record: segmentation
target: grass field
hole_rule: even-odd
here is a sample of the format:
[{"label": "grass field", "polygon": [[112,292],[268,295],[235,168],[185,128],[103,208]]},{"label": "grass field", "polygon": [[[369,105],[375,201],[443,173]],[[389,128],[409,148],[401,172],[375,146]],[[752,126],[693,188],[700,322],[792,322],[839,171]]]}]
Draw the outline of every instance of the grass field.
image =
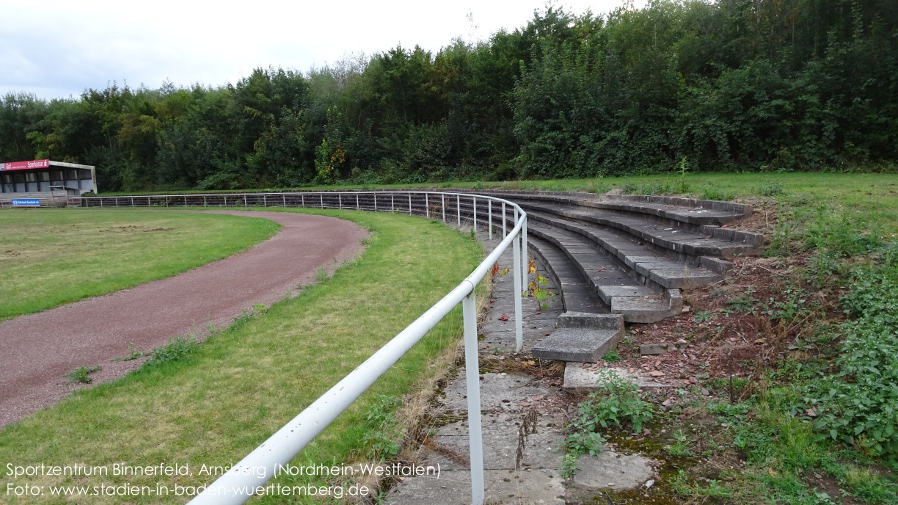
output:
[{"label": "grass field", "polygon": [[[201,465],[228,466],[237,461],[374,352],[465,278],[482,258],[482,247],[471,239],[439,223],[411,217],[368,213],[324,212],[356,221],[373,233],[361,258],[340,268],[328,281],[305,288],[299,296],[277,303],[262,314],[240,318],[231,328],[216,334],[199,346],[183,340],[172,344],[159,361],[119,381],[89,389],[0,432],[0,461],[19,465],[93,465],[111,468],[116,463],[151,465],[163,463],[189,465],[195,474],[188,477],[112,477],[101,479],[111,483],[200,485],[210,483],[215,477],[196,474]],[[394,408],[381,406],[385,394],[393,398],[410,391],[414,383],[429,372],[433,358],[460,336],[461,318],[457,309],[302,453],[297,461],[330,464],[368,457],[393,436],[382,432],[383,419],[368,419],[367,414],[380,409],[389,417]],[[42,477],[15,481],[45,487],[53,484],[98,485],[97,477]],[[11,503],[121,503],[115,497],[57,500],[45,494],[39,500],[4,496]],[[143,497],[128,498],[135,503],[178,503],[184,499]]]},{"label": "grass field", "polygon": [[25,314],[33,313],[88,297],[101,295],[177,274],[246,249],[276,233],[280,226],[268,220],[234,216],[177,212],[41,210],[0,210],[0,261],[3,271],[0,281],[0,320]]},{"label": "grass field", "polygon": [[[686,194],[692,197],[750,201],[761,211],[763,232],[771,239],[766,260],[785,289],[766,303],[780,311],[806,309],[804,302],[819,295],[833,301],[828,310],[806,320],[803,340],[788,343],[797,348],[770,362],[743,390],[755,393],[734,403],[696,393],[676,423],[691,423],[697,411],[711,424],[694,429],[717,445],[696,465],[666,477],[669,493],[660,503],[897,503],[896,452],[871,449],[870,440],[876,436],[895,438],[895,416],[876,422],[892,435],[873,430],[852,439],[851,434],[862,425],[831,425],[848,429],[848,437],[830,435],[824,399],[834,404],[861,398],[868,413],[887,416],[896,402],[893,385],[898,382],[898,349],[893,340],[867,337],[848,350],[839,346],[844,316],[838,298],[866,278],[865,304],[887,306],[875,324],[881,336],[897,335],[892,308],[898,307],[898,270],[894,245],[898,231],[898,175],[773,173],[769,174],[695,174],[583,180],[445,184],[437,187],[531,189],[604,192],[616,188],[628,193]],[[246,317],[202,346],[187,346],[168,354],[185,359],[148,368],[117,383],[92,389],[0,433],[0,461],[21,464],[152,464],[157,462],[230,465],[335,382],[464,277],[481,257],[478,246],[458,233],[422,219],[372,214],[343,213],[375,232],[363,258],[339,270],[332,279],[274,307],[261,316]],[[393,408],[387,399],[409,391],[431,359],[459,333],[460,319],[456,314],[299,456],[297,463],[341,463],[383,451],[393,437],[383,426]],[[831,384],[821,379],[852,364],[838,361],[851,353],[876,359],[861,362],[874,381],[859,381],[851,374]],[[195,477],[170,480],[185,485],[212,481]],[[707,388],[713,392],[733,386],[725,381]],[[86,478],[60,479],[56,482],[91,483]],[[814,401],[817,417],[802,415]],[[718,466],[729,468],[709,477],[708,470]],[[384,417],[367,418],[365,412],[384,413]],[[865,341],[874,342],[877,348],[862,348]],[[422,286],[435,286],[421,297]],[[282,484],[303,482],[287,478]]]}]

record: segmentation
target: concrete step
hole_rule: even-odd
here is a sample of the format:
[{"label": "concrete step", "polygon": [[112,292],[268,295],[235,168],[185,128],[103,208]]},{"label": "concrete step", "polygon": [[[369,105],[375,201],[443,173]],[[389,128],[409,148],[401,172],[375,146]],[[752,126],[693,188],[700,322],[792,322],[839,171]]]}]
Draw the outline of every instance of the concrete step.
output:
[{"label": "concrete step", "polygon": [[653,376],[648,372],[641,370],[630,370],[615,367],[605,368],[599,368],[595,365],[588,365],[576,362],[566,363],[562,388],[566,391],[576,393],[590,393],[602,388],[604,384],[605,373],[612,372],[619,377],[630,381],[642,389],[655,389],[676,388],[684,386],[684,380],[663,376],[659,377]]},{"label": "concrete step", "polygon": [[683,298],[679,289],[669,289],[664,292],[662,296],[622,296],[618,295],[611,298],[611,312],[624,315],[627,322],[648,323],[656,322],[681,313],[683,306]]},{"label": "concrete step", "polygon": [[528,213],[538,213],[544,216],[557,216],[598,226],[602,228],[618,230],[653,246],[660,251],[666,251],[675,255],[680,259],[698,263],[697,257],[706,256],[731,258],[741,255],[753,255],[758,253],[758,240],[749,240],[750,237],[722,236],[718,231],[723,229],[715,227],[680,226],[647,219],[643,216],[632,214],[623,214],[615,211],[589,208],[527,203],[521,203]]},{"label": "concrete step", "polygon": [[593,314],[568,312],[559,317],[559,327],[547,338],[532,348],[532,355],[537,358],[564,361],[587,362],[596,362],[608,352],[614,349],[623,337],[624,333],[624,317],[619,314]]},{"label": "concrete step", "polygon": [[564,310],[568,312],[591,313],[610,313],[610,308],[608,303],[601,300],[594,288],[575,266],[570,259],[555,246],[532,235],[528,240],[530,253],[539,259],[541,263],[555,282]]},{"label": "concrete step", "polygon": [[629,236],[621,231],[540,212],[532,212],[527,214],[531,222],[530,228],[542,229],[541,225],[558,228],[581,236],[587,240],[590,246],[601,248],[614,257],[638,275],[639,280],[648,279],[664,288],[686,289],[692,287],[705,286],[720,281],[731,267],[730,263],[716,258],[704,257],[697,258],[698,265],[691,265],[687,262],[678,260],[659,252],[650,245]]},{"label": "concrete step", "polygon": [[576,267],[582,277],[588,279],[588,283],[604,304],[610,307],[610,312],[623,315],[626,321],[644,323],[656,322],[680,313],[682,309],[682,297],[678,289],[667,289],[653,281],[647,281],[647,277],[634,278],[628,268],[615,258],[593,247],[581,236],[573,232],[544,226],[530,226],[529,231],[530,237],[535,237],[558,247]]},{"label": "concrete step", "polygon": [[569,193],[529,192],[490,190],[477,193],[508,199],[519,204],[530,202],[544,202],[553,204],[610,210],[626,213],[640,214],[666,220],[699,226],[704,225],[718,226],[739,221],[751,215],[752,211],[751,206],[729,202],[673,197],[638,195],[628,195],[610,196],[587,193]]}]

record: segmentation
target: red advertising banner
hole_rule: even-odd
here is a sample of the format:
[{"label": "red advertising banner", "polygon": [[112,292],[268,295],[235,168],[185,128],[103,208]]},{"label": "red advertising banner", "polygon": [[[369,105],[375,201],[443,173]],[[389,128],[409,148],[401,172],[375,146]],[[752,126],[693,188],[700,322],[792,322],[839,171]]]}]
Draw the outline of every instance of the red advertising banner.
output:
[{"label": "red advertising banner", "polygon": [[0,170],[6,171],[13,170],[24,170],[44,168],[49,168],[49,159],[44,159],[40,160],[23,161],[0,163]]}]

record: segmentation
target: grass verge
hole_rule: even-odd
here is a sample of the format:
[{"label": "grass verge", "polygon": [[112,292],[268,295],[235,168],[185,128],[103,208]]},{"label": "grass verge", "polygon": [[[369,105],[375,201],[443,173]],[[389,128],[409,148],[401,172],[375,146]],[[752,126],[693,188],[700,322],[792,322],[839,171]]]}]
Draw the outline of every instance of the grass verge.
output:
[{"label": "grass verge", "polygon": [[0,259],[3,264],[3,274],[0,278],[0,320],[43,310],[89,297],[101,295],[174,275],[231,255],[273,236],[280,227],[269,220],[227,215],[174,212],[120,211],[29,210],[14,209],[0,212],[0,227],[3,231]]},{"label": "grass verge", "polygon": [[[40,486],[43,492],[39,497],[4,496],[9,503],[120,503],[122,497],[102,496],[55,498],[48,493],[51,485],[95,486],[99,485],[196,486],[210,483],[217,475],[204,475],[203,464],[213,474],[236,462],[384,344],[461,281],[482,258],[481,245],[438,223],[402,216],[344,211],[321,213],[351,219],[373,232],[363,256],[339,269],[330,279],[305,289],[299,296],[273,305],[262,316],[245,317],[190,351],[144,368],[116,382],[85,390],[0,432],[0,460],[15,465],[87,465],[112,470],[117,463],[131,466],[187,465],[190,475],[159,476],[40,476],[13,478],[7,474],[5,484]],[[430,333],[296,458],[296,465],[340,465],[369,456],[383,440],[370,434],[382,426],[381,416],[367,416],[372,409],[383,411],[381,394],[397,397],[411,391],[414,383],[428,371],[432,358],[458,339],[462,318],[458,309]],[[183,503],[184,497],[143,495],[128,496],[129,503]],[[320,473],[309,477],[279,477],[281,485],[328,484]],[[262,503],[283,503],[284,496],[263,497]]]}]

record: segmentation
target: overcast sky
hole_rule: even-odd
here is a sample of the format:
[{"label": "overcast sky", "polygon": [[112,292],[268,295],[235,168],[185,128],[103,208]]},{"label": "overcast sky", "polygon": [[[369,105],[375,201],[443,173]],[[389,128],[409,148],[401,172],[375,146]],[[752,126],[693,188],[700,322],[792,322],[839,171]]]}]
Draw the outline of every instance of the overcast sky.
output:
[{"label": "overcast sky", "polygon": [[[154,0],[146,3],[99,0],[0,0],[0,93],[25,91],[44,99],[78,97],[86,88],[103,89],[112,84],[158,89],[166,80],[181,88],[196,83],[216,87],[241,80],[256,68],[269,66],[304,72],[360,53],[369,56],[400,46],[411,49],[417,44],[434,53],[457,37],[470,42],[484,40],[501,29],[509,31],[526,26],[535,10],[544,11],[546,0],[447,0],[434,2],[403,0],[330,0],[326,1],[254,0],[237,3],[187,0]],[[594,14],[606,13],[627,2],[641,8],[645,0],[559,0],[552,3],[578,15],[590,8]]]}]

